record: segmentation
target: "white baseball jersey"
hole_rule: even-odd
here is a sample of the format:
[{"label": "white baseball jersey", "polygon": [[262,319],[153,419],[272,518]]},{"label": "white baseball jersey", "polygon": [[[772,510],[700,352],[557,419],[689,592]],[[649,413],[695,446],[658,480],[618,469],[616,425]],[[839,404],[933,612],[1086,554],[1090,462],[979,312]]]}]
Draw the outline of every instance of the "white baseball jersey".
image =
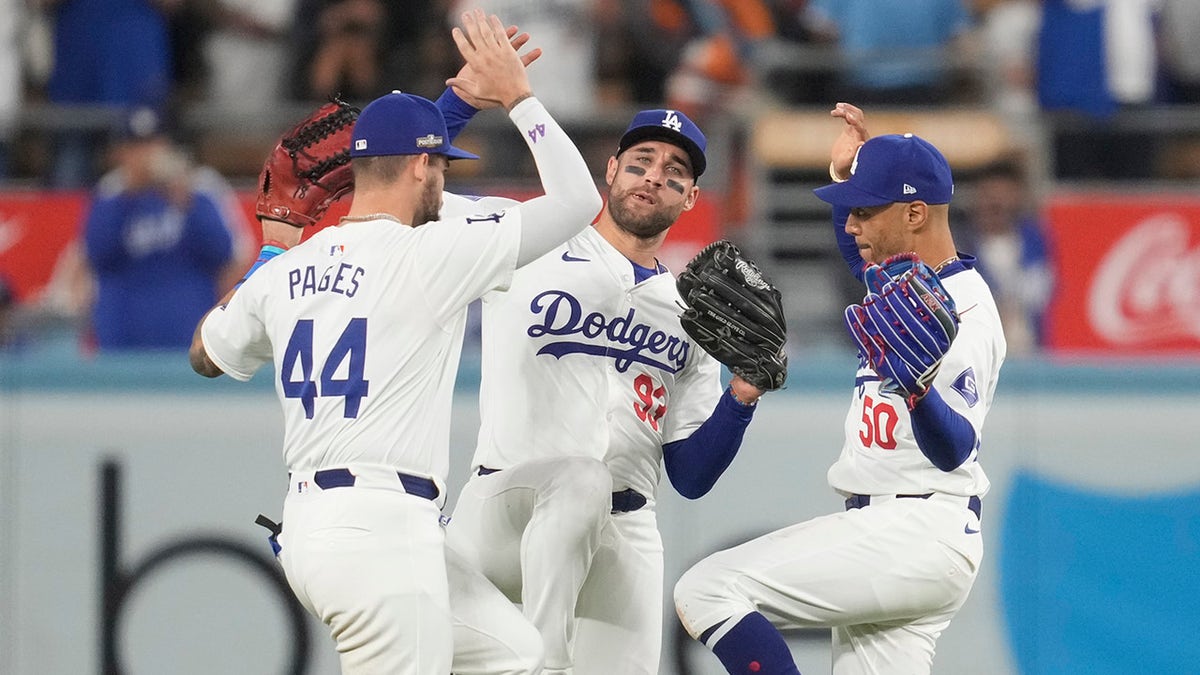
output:
[{"label": "white baseball jersey", "polygon": [[923,494],[937,492],[963,496],[984,495],[990,484],[977,460],[978,439],[982,438],[983,422],[992,403],[1001,365],[1005,357],[1006,345],[996,305],[986,283],[975,269],[961,268],[941,280],[954,301],[961,318],[959,333],[946,354],[933,384],[947,404],[970,422],[975,431],[977,446],[960,468],[946,473],[934,466],[919,449],[912,428],[910,414],[901,396],[880,394],[880,377],[865,364],[860,362],[850,409],[845,422],[845,441],[839,458],[828,472],[829,483],[836,490],[847,495]]},{"label": "white baseball jersey", "polygon": [[447,472],[451,402],[469,302],[488,291],[507,287],[515,267],[520,236],[520,210],[515,208],[480,216],[451,218],[414,228],[384,219],[328,227],[260,268],[235,294],[227,307],[212,311],[202,328],[204,344],[211,360],[234,379],[248,380],[262,364],[272,360],[278,365],[275,385],[285,413],[284,459],[289,471],[361,464],[380,465],[433,478],[442,490]]},{"label": "white baseball jersey", "polygon": [[660,480],[662,444],[686,438],[711,415],[721,391],[719,363],[689,340],[678,321],[682,303],[672,275],[661,273],[635,284],[633,264],[591,227],[516,273],[508,291],[488,293],[483,299],[483,337],[480,432],[473,464],[501,470],[526,460],[574,455],[599,459],[609,464],[615,490],[630,487],[652,499]]},{"label": "white baseball jersey", "polygon": [[[678,321],[682,303],[671,274],[659,273],[637,284],[633,264],[592,227],[515,273],[510,289],[484,295],[480,434],[473,464],[503,471],[472,478],[462,490],[447,532],[447,542],[522,607],[544,636],[546,672],[657,674],[662,634],[662,544],[652,507],[660,477],[662,444],[686,438],[711,414],[721,393],[719,364],[689,340]],[[610,518],[610,490],[621,491],[631,487],[649,499],[649,507]]]}]

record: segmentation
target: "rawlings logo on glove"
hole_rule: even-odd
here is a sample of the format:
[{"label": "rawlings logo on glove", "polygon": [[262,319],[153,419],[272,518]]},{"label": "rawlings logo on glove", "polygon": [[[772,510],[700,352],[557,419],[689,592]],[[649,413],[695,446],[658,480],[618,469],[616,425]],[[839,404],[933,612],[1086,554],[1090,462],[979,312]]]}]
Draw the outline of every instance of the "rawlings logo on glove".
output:
[{"label": "rawlings logo on glove", "polygon": [[286,222],[297,228],[316,224],[332,203],[353,190],[353,174],[350,165],[350,143],[353,127],[360,110],[334,98],[284,134],[264,164],[259,181],[260,192],[256,204],[256,216]]},{"label": "rawlings logo on glove", "polygon": [[927,393],[945,355],[958,333],[959,318],[953,301],[934,271],[912,252],[889,257],[882,265],[871,265],[863,272],[868,291],[862,303],[848,306],[844,314],[846,325],[858,348],[859,357],[883,379],[881,391],[902,395],[910,409]]},{"label": "rawlings logo on glove", "polygon": [[768,282],[753,262],[743,257],[740,251],[729,241],[718,241],[704,248],[688,264],[677,280],[677,288],[687,306],[680,318],[681,326],[699,346],[745,381],[762,391],[771,391],[783,386],[787,375],[786,326],[779,291]]}]

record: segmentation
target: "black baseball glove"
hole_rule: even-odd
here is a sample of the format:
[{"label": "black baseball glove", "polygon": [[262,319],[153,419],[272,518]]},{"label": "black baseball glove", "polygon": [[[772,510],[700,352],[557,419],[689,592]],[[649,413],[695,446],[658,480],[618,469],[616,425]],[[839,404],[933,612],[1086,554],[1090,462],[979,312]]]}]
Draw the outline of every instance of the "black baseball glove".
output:
[{"label": "black baseball glove", "polygon": [[763,391],[777,390],[783,386],[787,375],[786,325],[779,291],[765,278],[754,263],[742,255],[738,248],[723,239],[707,246],[690,261],[677,280],[677,288],[687,306],[680,319],[683,328],[698,345],[748,383]]},{"label": "black baseball glove", "polygon": [[256,215],[286,222],[296,227],[315,225],[333,202],[353,190],[353,175],[350,163],[350,143],[353,128],[360,110],[334,97],[283,135],[265,162],[259,180],[259,193],[256,205]]}]

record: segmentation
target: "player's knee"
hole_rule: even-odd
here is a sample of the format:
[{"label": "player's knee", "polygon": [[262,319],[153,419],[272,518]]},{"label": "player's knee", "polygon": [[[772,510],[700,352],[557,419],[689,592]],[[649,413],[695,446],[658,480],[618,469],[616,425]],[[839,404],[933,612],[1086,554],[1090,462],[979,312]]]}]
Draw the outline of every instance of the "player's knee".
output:
[{"label": "player's knee", "polygon": [[698,631],[708,627],[696,625],[695,619],[701,616],[712,614],[715,607],[725,605],[732,607],[737,604],[730,598],[725,597],[727,585],[719,581],[707,559],[695,565],[684,573],[676,583],[673,592],[673,599],[678,616],[693,638],[698,638]]},{"label": "player's knee", "polygon": [[695,600],[699,595],[699,590],[703,584],[701,582],[702,577],[696,573],[698,568],[694,566],[688,570],[679,578],[674,587],[673,598],[677,611],[682,617],[685,609],[693,605]]},{"label": "player's knee", "polygon": [[534,675],[543,672],[545,648],[542,636],[532,624],[522,626],[520,632],[513,635],[509,641],[509,645],[512,651],[511,656],[506,662],[496,665],[499,669],[490,671],[502,675]]}]

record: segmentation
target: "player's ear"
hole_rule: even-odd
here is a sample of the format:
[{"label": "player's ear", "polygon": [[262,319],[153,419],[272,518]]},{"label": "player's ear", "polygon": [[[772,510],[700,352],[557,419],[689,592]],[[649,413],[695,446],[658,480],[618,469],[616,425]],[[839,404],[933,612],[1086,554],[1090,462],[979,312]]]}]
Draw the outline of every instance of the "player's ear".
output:
[{"label": "player's ear", "polygon": [[904,220],[909,230],[916,230],[924,226],[928,219],[929,215],[929,205],[923,201],[918,201],[920,200],[905,204]]},{"label": "player's ear", "polygon": [[427,152],[413,156],[410,162],[410,169],[413,173],[414,178],[421,182],[426,181],[428,172],[431,170],[430,163],[430,156]]},{"label": "player's ear", "polygon": [[693,184],[685,194],[685,199],[683,205],[683,211],[690,211],[695,205],[697,203],[700,190],[699,187]]},{"label": "player's ear", "polygon": [[605,180],[607,185],[611,186],[613,183],[618,169],[619,161],[616,156],[610,156],[607,164]]}]

